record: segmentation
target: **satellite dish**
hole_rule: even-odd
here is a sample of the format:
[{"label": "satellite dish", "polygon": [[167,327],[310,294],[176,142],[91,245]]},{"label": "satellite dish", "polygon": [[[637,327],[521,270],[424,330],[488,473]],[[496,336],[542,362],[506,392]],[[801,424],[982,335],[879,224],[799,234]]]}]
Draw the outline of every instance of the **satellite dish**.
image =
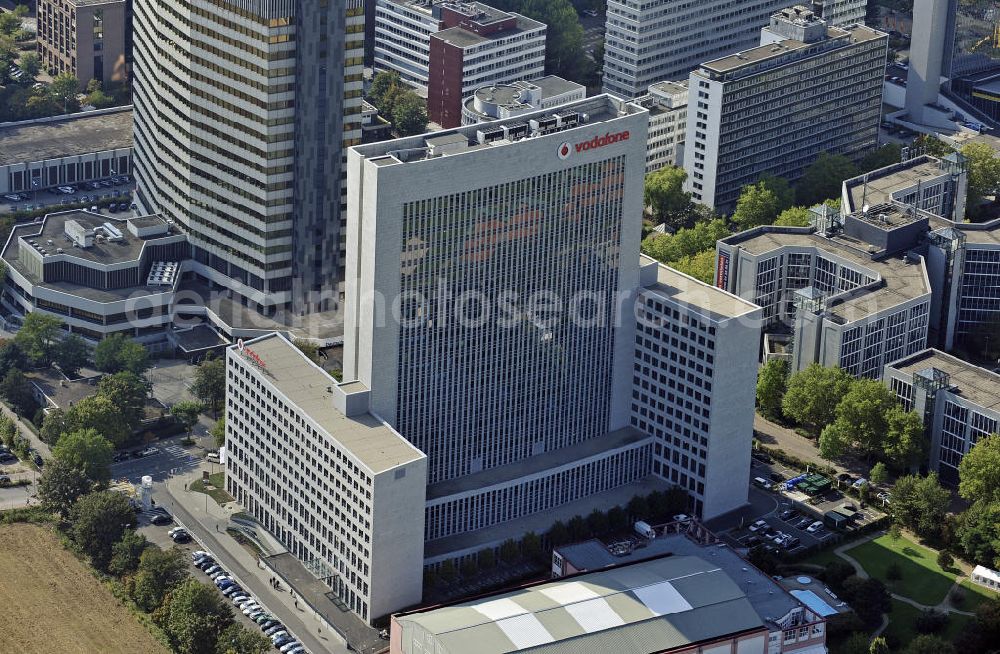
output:
[{"label": "satellite dish", "polygon": [[870,208],[868,204],[864,204],[862,208],[863,212],[863,213],[867,214]]}]

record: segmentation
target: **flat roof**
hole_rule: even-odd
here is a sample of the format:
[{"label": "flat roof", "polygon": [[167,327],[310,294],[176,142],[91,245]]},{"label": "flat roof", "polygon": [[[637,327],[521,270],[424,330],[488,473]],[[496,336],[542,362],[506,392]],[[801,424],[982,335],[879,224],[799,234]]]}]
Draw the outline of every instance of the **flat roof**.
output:
[{"label": "flat roof", "polygon": [[521,84],[529,84],[539,87],[542,91],[542,97],[547,98],[579,90],[585,90],[586,87],[582,85],[555,75],[548,75],[542,77],[513,83],[516,85]]},{"label": "flat roof", "polygon": [[655,284],[644,287],[644,291],[657,294],[693,309],[711,319],[717,321],[744,315],[762,309],[758,305],[678,271],[645,255],[640,255],[642,264],[650,265],[656,262],[657,268],[657,279]]},{"label": "flat roof", "polygon": [[929,348],[910,356],[891,363],[887,367],[898,371],[906,375],[913,375],[933,368],[948,374],[950,383],[954,388],[954,393],[984,408],[1000,412],[1000,375],[933,348]]},{"label": "flat roof", "polygon": [[117,149],[131,148],[133,144],[133,108],[129,106],[108,113],[94,114],[90,112],[82,112],[55,120],[42,120],[27,124],[0,126],[0,166],[17,163],[37,161]]},{"label": "flat roof", "polygon": [[77,380],[69,381],[59,372],[52,368],[29,371],[25,374],[25,378],[39,389],[57,408],[66,409],[97,392],[96,380]]},{"label": "flat roof", "polygon": [[895,256],[874,260],[867,252],[868,244],[841,234],[831,238],[819,235],[805,228],[767,226],[755,228],[721,240],[728,245],[738,245],[744,250],[755,255],[761,255],[787,248],[813,248],[867,270],[880,277],[883,283],[851,294],[844,299],[835,299],[825,310],[832,315],[850,321],[931,293],[931,289],[922,264],[910,263],[903,257]]},{"label": "flat roof", "polygon": [[433,651],[451,654],[498,654],[529,649],[553,654],[589,652],[633,652],[637,654],[659,652],[746,631],[762,630],[764,625],[740,586],[713,562],[696,556],[671,556],[489,595],[475,600],[423,611],[397,615],[395,620],[404,631],[404,652],[410,652],[405,630],[412,628],[425,644],[433,642]]},{"label": "flat roof", "polygon": [[[281,335],[273,333],[250,341],[245,344],[262,359],[266,366],[262,379],[270,383],[372,471],[377,474],[426,456],[384,422],[367,413],[347,418],[334,407],[331,388],[339,383],[311,361],[294,345]],[[234,345],[231,349],[234,356],[240,356]]]},{"label": "flat roof", "polygon": [[437,38],[457,47],[465,48],[484,43],[496,41],[522,33],[537,31],[544,29],[544,24],[517,14],[512,13],[488,21],[502,20],[511,16],[516,17],[516,25],[512,28],[484,34],[479,34],[460,26],[453,27],[438,31],[431,34],[431,38]]},{"label": "flat roof", "polygon": [[914,187],[918,184],[948,174],[941,166],[942,162],[938,159],[926,155],[900,164],[895,164],[845,181],[851,205],[846,213],[853,213],[861,211],[864,204],[871,206],[890,203],[895,192]]}]

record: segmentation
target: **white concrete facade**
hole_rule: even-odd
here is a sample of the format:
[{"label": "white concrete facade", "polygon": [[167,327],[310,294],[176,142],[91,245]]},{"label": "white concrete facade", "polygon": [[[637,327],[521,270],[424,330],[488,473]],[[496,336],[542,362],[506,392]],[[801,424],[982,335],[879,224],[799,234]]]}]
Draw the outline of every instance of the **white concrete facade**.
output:
[{"label": "white concrete facade", "polygon": [[636,99],[636,103],[648,109],[650,113],[646,167],[647,174],[668,166],[679,166],[683,165],[684,148],[687,126],[688,98],[687,80],[680,82],[658,82],[651,85],[647,94]]}]

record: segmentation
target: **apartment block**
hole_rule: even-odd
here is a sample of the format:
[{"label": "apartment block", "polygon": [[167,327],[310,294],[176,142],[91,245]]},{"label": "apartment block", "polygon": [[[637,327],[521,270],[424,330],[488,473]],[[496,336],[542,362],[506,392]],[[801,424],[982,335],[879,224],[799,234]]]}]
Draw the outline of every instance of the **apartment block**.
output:
[{"label": "apartment block", "polygon": [[42,66],[56,75],[68,72],[78,78],[83,89],[91,79],[104,83],[127,81],[129,74],[128,67],[131,60],[131,0],[39,0],[37,4],[37,47]]},{"label": "apartment block", "polygon": [[1000,421],[1000,375],[977,366],[935,349],[928,349],[889,364],[885,367],[884,381],[895,393],[905,409],[915,411],[923,416],[931,445],[929,460],[931,470],[937,471],[942,480],[951,484],[958,484],[958,467],[962,459],[980,439],[998,432]]},{"label": "apartment block", "polygon": [[649,111],[649,125],[646,168],[647,174],[666,166],[682,166],[687,126],[688,96],[687,80],[679,82],[658,82],[650,85],[648,93],[634,101]]},{"label": "apartment block", "polygon": [[179,223],[189,233],[192,245],[192,274],[204,295],[214,291],[230,293],[238,306],[267,317],[300,317],[309,312],[337,309],[344,262],[342,219],[344,149],[361,142],[361,116],[364,16],[363,0],[329,3],[283,0],[198,2],[194,0],[164,0],[156,5],[141,2],[134,5],[135,61],[135,134],[136,200],[140,207]]},{"label": "apartment block", "polygon": [[272,334],[231,347],[227,352],[226,489],[265,528],[320,579],[329,579],[332,592],[365,622],[421,600],[422,568],[412,563],[423,558],[423,511],[427,458],[381,420],[363,410],[366,390],[357,384],[339,384],[281,335]]},{"label": "apartment block", "polygon": [[821,152],[838,153],[857,160],[877,147],[887,40],[887,35],[864,26],[832,27],[802,6],[777,12],[761,35],[760,46],[701,64],[690,76],[685,165],[688,175],[687,186],[695,200],[725,213],[733,209],[743,186],[756,183],[764,175],[780,176],[795,182]]},{"label": "apartment block", "polygon": [[788,0],[744,0],[737,2],[722,0],[700,0],[696,2],[678,2],[674,0],[609,0],[607,4],[603,91],[625,98],[635,98],[645,94],[651,84],[665,80],[683,80],[703,62],[753,47],[759,43],[760,29],[768,25],[770,15],[787,6]]},{"label": "apartment block", "polygon": [[707,520],[739,508],[747,502],[747,484],[750,474],[750,455],[745,436],[753,431],[753,416],[744,409],[754,403],[762,310],[757,305],[688,276],[643,255],[640,265],[641,285],[636,303],[637,330],[635,339],[630,424],[641,432],[654,435],[653,473],[688,491],[695,513]]},{"label": "apartment block", "polygon": [[446,128],[460,126],[463,101],[479,88],[493,84],[505,84],[541,76],[544,72],[545,42],[545,25],[515,13],[497,10],[483,3],[451,0],[376,0],[375,69],[397,71],[404,81],[427,94],[430,119]]}]

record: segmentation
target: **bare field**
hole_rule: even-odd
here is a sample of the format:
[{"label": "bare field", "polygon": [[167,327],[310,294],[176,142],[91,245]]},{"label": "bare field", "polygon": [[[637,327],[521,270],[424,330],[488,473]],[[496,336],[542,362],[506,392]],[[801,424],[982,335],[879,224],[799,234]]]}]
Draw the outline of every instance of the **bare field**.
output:
[{"label": "bare field", "polygon": [[1,649],[6,652],[49,654],[56,652],[63,654],[168,654],[166,650],[83,564],[61,546],[56,536],[46,527],[28,524],[0,525],[0,619]]}]

